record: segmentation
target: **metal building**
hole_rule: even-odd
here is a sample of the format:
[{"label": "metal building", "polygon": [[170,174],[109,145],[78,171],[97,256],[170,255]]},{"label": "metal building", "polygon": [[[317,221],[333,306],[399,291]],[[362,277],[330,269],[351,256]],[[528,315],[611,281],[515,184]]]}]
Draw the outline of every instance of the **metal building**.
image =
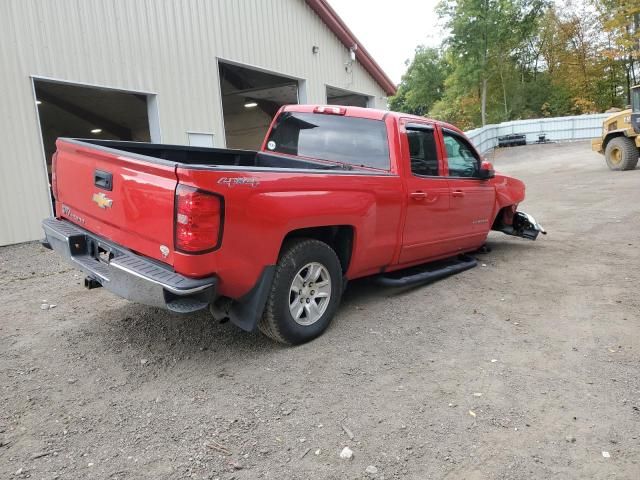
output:
[{"label": "metal building", "polygon": [[395,93],[393,84],[325,0],[1,0],[0,5],[0,106],[0,246],[41,238],[40,220],[51,214],[50,190],[51,158],[57,136],[130,140],[236,148],[257,148],[273,114],[283,103],[332,103],[386,108],[386,96]]}]

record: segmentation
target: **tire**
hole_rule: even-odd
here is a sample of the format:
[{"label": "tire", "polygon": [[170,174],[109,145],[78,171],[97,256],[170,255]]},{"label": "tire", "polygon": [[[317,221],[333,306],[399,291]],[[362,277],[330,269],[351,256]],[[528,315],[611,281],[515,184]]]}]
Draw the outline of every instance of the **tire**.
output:
[{"label": "tire", "polygon": [[[340,262],[334,250],[323,242],[312,239],[296,239],[286,244],[277,265],[271,289],[263,315],[257,324],[261,332],[275,341],[290,345],[298,345],[309,341],[321,335],[329,325],[339,305],[342,292],[342,270]],[[312,278],[318,274],[315,285]]]},{"label": "tire", "polygon": [[632,170],[636,168],[639,157],[639,152],[634,141],[630,138],[621,136],[611,139],[608,143],[605,150],[605,158],[608,166],[611,170],[616,171]]}]

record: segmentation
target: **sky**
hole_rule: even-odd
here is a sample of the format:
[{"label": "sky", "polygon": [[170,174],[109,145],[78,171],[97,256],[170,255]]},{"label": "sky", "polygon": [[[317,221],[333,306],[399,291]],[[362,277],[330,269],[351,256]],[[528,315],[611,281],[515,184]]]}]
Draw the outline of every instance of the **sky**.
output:
[{"label": "sky", "polygon": [[412,58],[417,45],[438,46],[441,42],[443,33],[435,10],[438,0],[329,0],[330,5],[334,8],[350,29],[394,83],[399,83],[406,69],[405,60]]}]

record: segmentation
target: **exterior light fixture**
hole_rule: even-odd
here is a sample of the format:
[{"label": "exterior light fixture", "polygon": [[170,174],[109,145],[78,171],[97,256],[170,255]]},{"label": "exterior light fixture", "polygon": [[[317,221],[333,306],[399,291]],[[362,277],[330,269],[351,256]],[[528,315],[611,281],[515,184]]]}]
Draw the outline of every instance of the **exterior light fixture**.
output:
[{"label": "exterior light fixture", "polygon": [[355,44],[350,48],[349,53],[350,61],[353,62],[356,60],[356,52],[358,48],[358,46],[359,45]]},{"label": "exterior light fixture", "polygon": [[245,108],[254,108],[258,106],[258,103],[254,101],[247,101],[244,105]]},{"label": "exterior light fixture", "polygon": [[91,130],[91,133],[96,134],[98,134],[102,132],[102,129],[98,128],[96,128]]},{"label": "exterior light fixture", "polygon": [[36,100],[36,105],[41,105],[42,103],[42,101],[38,100]]},{"label": "exterior light fixture", "polygon": [[312,53],[314,54],[318,54],[319,52],[319,48],[320,50],[319,46],[314,45],[312,48]]}]

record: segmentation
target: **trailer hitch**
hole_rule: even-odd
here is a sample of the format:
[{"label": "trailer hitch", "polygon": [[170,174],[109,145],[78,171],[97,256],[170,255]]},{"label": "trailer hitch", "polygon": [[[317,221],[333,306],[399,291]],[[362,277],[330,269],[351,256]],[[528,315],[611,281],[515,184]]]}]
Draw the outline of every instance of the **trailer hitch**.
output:
[{"label": "trailer hitch", "polygon": [[84,284],[85,288],[89,289],[89,290],[102,287],[102,284],[95,279],[95,278],[88,276],[84,278]]}]

